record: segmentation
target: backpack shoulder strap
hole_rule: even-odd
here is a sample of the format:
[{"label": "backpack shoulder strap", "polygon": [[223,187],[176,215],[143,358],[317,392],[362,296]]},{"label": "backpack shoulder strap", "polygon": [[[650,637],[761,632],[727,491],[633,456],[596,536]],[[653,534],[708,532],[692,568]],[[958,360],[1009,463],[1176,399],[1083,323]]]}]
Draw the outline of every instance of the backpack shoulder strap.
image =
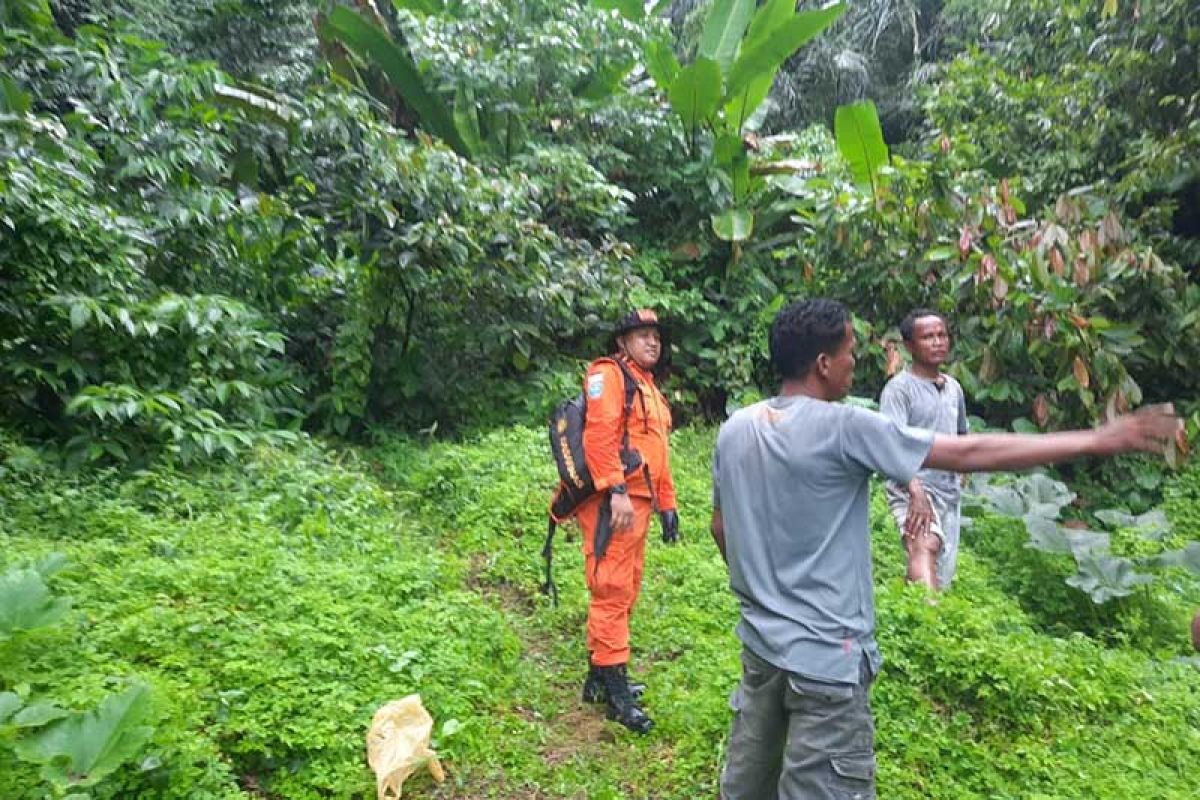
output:
[{"label": "backpack shoulder strap", "polygon": [[592,364],[604,362],[615,364],[619,369],[623,378],[624,397],[623,416],[624,431],[622,445],[628,448],[628,422],[635,398],[640,391],[638,381],[622,358],[607,356],[594,360]]}]

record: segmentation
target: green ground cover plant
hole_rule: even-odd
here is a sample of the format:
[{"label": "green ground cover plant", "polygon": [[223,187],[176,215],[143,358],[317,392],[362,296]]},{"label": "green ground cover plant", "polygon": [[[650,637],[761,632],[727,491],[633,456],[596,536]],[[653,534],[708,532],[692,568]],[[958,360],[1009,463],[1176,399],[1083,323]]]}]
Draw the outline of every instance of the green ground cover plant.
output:
[{"label": "green ground cover plant", "polygon": [[[0,467],[0,572],[62,552],[68,564],[45,580],[52,594],[73,600],[57,624],[0,644],[0,691],[53,699],[64,708],[93,708],[132,679],[150,686],[149,740],[126,764],[90,789],[93,797],[369,797],[373,791],[362,738],[374,709],[387,700],[418,690],[435,718],[434,743],[450,772],[445,785],[415,776],[405,794],[441,798],[689,798],[714,795],[729,716],[728,695],[737,679],[736,606],[707,530],[712,428],[677,431],[673,451],[685,541],[669,549],[652,536],[640,612],[634,620],[634,674],[648,683],[648,704],[659,725],[649,738],[633,737],[577,698],[586,658],[582,637],[586,601],[578,539],[568,528],[555,553],[561,604],[554,608],[539,592],[544,515],[553,476],[541,430],[505,428],[457,444],[384,437],[368,449],[336,449],[307,443],[284,449],[261,447],[239,465],[86,475],[62,472],[6,437]],[[1194,785],[1187,771],[1200,753],[1200,672],[1187,658],[1186,632],[1177,625],[1138,626],[1139,606],[1113,606],[1109,631],[1076,624],[1082,605],[1054,602],[1054,596],[1087,598],[1037,562],[1020,522],[985,515],[967,535],[959,582],[935,607],[903,580],[903,558],[881,495],[871,509],[880,635],[887,663],[874,690],[882,794],[890,798],[1189,798]],[[37,769],[0,745],[0,796],[39,799],[47,791]],[[1197,517],[1196,470],[1168,479],[1166,513],[1181,530]],[[1163,584],[1153,606],[1175,621],[1198,601],[1194,586]]]}]

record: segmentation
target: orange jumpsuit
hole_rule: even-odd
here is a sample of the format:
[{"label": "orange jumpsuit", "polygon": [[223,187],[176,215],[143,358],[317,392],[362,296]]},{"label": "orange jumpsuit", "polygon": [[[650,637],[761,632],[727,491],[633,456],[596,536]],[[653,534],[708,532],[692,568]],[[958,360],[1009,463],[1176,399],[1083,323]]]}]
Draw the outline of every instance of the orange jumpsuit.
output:
[{"label": "orange jumpsuit", "polygon": [[626,365],[639,384],[627,422],[624,418],[624,377],[619,367],[605,360],[594,362],[588,369],[584,387],[587,410],[583,441],[589,471],[599,492],[580,507],[577,515],[582,528],[587,584],[591,595],[587,624],[587,643],[593,665],[602,667],[628,663],[629,653],[630,618],[640,588],[647,535],[651,519],[651,489],[641,471],[627,480],[628,494],[634,506],[635,520],[632,528],[613,533],[603,558],[595,559],[594,538],[602,501],[608,496],[607,488],[625,480],[619,454],[626,424],[631,448],[638,450],[649,468],[654,494],[660,511],[676,509],[676,496],[669,463],[670,410],[665,398],[657,388],[652,375],[625,358]]}]

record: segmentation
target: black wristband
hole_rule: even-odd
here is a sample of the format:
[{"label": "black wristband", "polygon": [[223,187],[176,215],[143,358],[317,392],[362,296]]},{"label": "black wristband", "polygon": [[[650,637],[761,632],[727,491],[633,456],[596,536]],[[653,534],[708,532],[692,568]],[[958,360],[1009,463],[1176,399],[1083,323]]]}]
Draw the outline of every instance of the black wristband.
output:
[{"label": "black wristband", "polygon": [[611,486],[609,490],[611,494],[625,495],[628,491],[627,484],[622,483]]}]

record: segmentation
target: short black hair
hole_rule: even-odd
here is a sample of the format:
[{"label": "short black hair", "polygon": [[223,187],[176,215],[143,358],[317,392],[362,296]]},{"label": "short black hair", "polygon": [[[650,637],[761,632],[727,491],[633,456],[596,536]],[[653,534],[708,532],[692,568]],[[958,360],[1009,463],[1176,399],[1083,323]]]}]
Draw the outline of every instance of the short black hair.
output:
[{"label": "short black hair", "polygon": [[902,339],[907,342],[911,342],[915,326],[917,320],[928,316],[936,317],[942,321],[945,326],[949,329],[949,324],[945,317],[939,312],[928,308],[917,308],[910,312],[900,323],[899,330]]},{"label": "short black hair", "polygon": [[846,326],[851,316],[843,303],[823,298],[814,298],[790,303],[777,314],[770,329],[769,346],[772,365],[784,380],[805,377],[820,353],[832,354],[846,338]]}]

